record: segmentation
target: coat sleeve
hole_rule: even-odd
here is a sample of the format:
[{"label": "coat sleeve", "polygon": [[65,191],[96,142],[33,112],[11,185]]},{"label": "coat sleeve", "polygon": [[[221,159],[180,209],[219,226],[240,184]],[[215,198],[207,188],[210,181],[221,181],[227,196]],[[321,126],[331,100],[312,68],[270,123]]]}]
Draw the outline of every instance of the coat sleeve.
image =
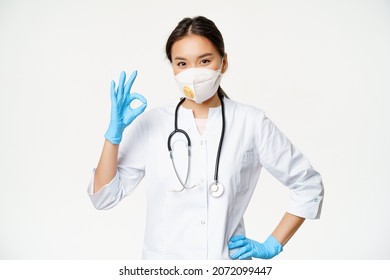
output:
[{"label": "coat sleeve", "polygon": [[125,197],[131,193],[138,185],[144,176],[145,174],[145,132],[147,124],[143,116],[140,116],[128,127],[126,129],[119,147],[118,162],[117,172],[114,178],[100,190],[93,194],[95,169],[93,170],[93,174],[88,186],[87,191],[92,203],[96,209],[103,210],[109,209],[115,206]]},{"label": "coat sleeve", "polygon": [[316,219],[320,218],[324,193],[324,189],[320,173],[314,169],[309,161],[298,148],[294,146],[291,142],[262,111],[258,117],[258,141],[257,139],[260,161],[263,167],[272,175],[283,184],[289,188],[289,200],[287,208],[287,212],[300,217],[311,219]]}]

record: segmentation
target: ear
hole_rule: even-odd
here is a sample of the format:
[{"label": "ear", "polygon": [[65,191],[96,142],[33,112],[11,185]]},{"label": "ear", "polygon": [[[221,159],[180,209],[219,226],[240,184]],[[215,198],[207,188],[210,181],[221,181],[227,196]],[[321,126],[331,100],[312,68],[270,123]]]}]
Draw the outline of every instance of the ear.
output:
[{"label": "ear", "polygon": [[227,71],[228,67],[228,57],[226,52],[224,55],[222,69],[221,68],[221,73],[223,74]]}]

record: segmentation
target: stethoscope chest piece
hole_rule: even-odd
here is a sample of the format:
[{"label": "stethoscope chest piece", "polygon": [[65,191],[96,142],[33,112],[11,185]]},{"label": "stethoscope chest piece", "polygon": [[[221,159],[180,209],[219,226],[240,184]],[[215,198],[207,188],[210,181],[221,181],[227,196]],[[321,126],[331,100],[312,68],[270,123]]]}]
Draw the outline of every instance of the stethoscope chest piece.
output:
[{"label": "stethoscope chest piece", "polygon": [[217,182],[213,182],[209,187],[209,193],[211,196],[216,198],[222,196],[222,195],[224,192],[224,187],[221,183]]}]

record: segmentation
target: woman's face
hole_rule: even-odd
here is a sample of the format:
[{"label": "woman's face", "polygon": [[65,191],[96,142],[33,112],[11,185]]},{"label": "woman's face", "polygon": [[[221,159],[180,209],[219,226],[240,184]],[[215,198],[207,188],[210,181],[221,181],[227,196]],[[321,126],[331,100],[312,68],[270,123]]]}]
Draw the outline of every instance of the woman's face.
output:
[{"label": "woman's face", "polygon": [[[207,38],[198,35],[190,34],[177,41],[173,44],[171,52],[172,58],[172,64],[173,70],[175,75],[187,69],[195,67],[202,67],[217,70],[221,67],[222,58],[213,44]],[[227,63],[227,57],[225,53],[225,59],[223,59],[222,71],[220,72],[224,73],[226,69]]]}]

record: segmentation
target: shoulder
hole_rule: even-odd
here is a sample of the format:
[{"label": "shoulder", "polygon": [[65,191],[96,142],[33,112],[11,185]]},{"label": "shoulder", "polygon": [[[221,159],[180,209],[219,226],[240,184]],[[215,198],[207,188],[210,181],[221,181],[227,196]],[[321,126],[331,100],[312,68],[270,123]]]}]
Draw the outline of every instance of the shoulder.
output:
[{"label": "shoulder", "polygon": [[225,98],[224,101],[225,106],[226,110],[226,114],[231,114],[236,116],[240,118],[251,119],[256,119],[260,117],[264,117],[265,113],[262,109],[253,105],[247,104],[242,103],[240,102]]}]

